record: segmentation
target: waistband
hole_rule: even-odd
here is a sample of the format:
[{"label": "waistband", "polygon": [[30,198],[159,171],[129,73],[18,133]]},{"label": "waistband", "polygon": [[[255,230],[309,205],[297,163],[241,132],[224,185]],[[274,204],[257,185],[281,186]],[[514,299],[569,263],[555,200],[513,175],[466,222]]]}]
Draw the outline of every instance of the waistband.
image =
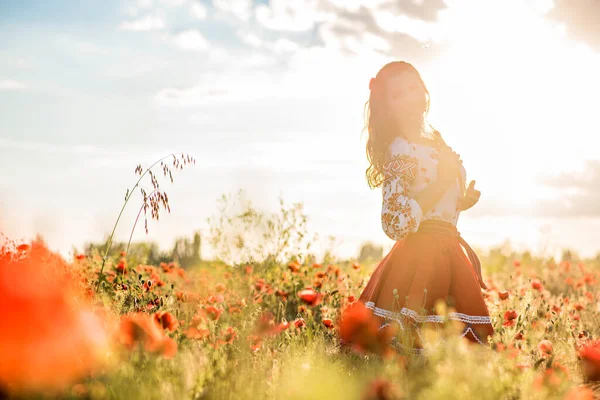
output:
[{"label": "waistband", "polygon": [[450,222],[439,220],[425,220],[420,222],[418,229],[418,232],[427,232],[442,233],[451,235],[455,236],[459,236],[459,233],[455,225]]},{"label": "waistband", "polygon": [[425,220],[420,222],[417,233],[438,233],[458,237],[460,243],[465,250],[471,263],[474,268],[481,287],[487,290],[487,286],[483,281],[481,270],[481,263],[477,255],[466,241],[462,237],[454,224],[450,222],[438,220]]}]

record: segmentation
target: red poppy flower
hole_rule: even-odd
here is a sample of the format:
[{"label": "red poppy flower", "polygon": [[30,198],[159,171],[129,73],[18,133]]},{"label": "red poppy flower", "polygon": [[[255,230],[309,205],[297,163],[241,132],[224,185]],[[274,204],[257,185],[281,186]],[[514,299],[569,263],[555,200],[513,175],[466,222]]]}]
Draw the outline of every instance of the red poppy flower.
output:
[{"label": "red poppy flower", "polygon": [[191,339],[194,339],[199,340],[207,338],[210,334],[210,330],[206,329],[199,329],[195,327],[190,327],[184,331],[184,335]]},{"label": "red poppy flower", "polygon": [[170,338],[165,335],[160,325],[150,315],[143,313],[136,313],[125,315],[121,318],[120,333],[121,342],[129,349],[133,349],[139,344],[143,345],[144,349],[149,352],[155,352],[160,353],[165,357],[169,358],[173,357],[176,351],[177,347],[176,343]]},{"label": "red poppy flower", "polygon": [[538,280],[533,280],[531,284],[532,288],[536,290],[541,291],[543,290],[543,286],[541,282]]},{"label": "red poppy flower", "polygon": [[125,259],[121,259],[115,268],[120,273],[125,274],[127,270],[126,262]]},{"label": "red poppy flower", "polygon": [[215,290],[218,292],[224,292],[226,290],[226,286],[222,283],[218,283],[215,287]]},{"label": "red poppy flower", "polygon": [[19,252],[24,252],[29,250],[30,248],[31,247],[27,244],[22,244],[16,247]]},{"label": "red poppy flower", "polygon": [[333,326],[333,321],[330,319],[323,319],[322,321],[324,325],[328,328],[332,328]]},{"label": "red poppy flower", "polygon": [[254,352],[256,352],[261,349],[262,339],[260,336],[256,335],[251,335],[247,337],[250,343],[249,345],[250,349]]},{"label": "red poppy flower", "polygon": [[310,287],[308,287],[298,292],[298,297],[310,306],[314,306],[319,304],[321,301],[321,294]]},{"label": "red poppy flower", "polygon": [[294,326],[297,328],[305,327],[306,325],[306,324],[303,318],[299,318],[294,321]]},{"label": "red poppy flower", "polygon": [[278,289],[277,291],[276,289],[275,295],[282,298],[282,300],[286,300],[289,293],[284,291],[280,289]]},{"label": "red poppy flower", "polygon": [[216,306],[207,306],[204,310],[212,320],[217,321],[222,313],[223,313],[223,309],[215,307]]},{"label": "red poppy flower", "polygon": [[300,271],[300,264],[296,262],[293,262],[288,265],[288,269],[294,273],[295,273]]},{"label": "red poppy flower", "polygon": [[569,286],[574,286],[574,281],[572,277],[568,277],[565,279],[565,283]]},{"label": "red poppy flower", "polygon": [[539,342],[537,347],[541,357],[545,357],[550,356],[553,352],[553,345],[551,341],[547,340],[543,340]]},{"label": "red poppy flower", "polygon": [[587,381],[600,382],[600,340],[595,340],[593,341],[586,341],[580,347],[579,345],[578,354],[583,368],[584,376]]},{"label": "red poppy flower", "polygon": [[220,295],[212,295],[207,298],[207,301],[212,304],[217,303],[223,303],[225,300],[223,295],[219,294]]},{"label": "red poppy flower", "polygon": [[159,324],[164,329],[168,330],[172,332],[177,329],[178,325],[179,325],[177,320],[171,313],[167,312],[162,312],[154,314],[154,318]]},{"label": "red poppy flower", "polygon": [[561,308],[557,305],[556,304],[552,306],[552,310],[557,313],[561,311]]},{"label": "red poppy flower", "polygon": [[503,292],[498,292],[498,295],[501,300],[504,300],[508,298],[509,296],[509,292],[507,291],[501,291]]},{"label": "red poppy flower", "polygon": [[370,352],[386,356],[390,354],[391,347],[389,346],[396,330],[391,324],[381,328],[380,321],[373,314],[371,310],[366,308],[363,302],[358,301],[348,305],[343,311],[339,325],[340,337],[344,343],[352,345],[352,349],[361,353]]},{"label": "red poppy flower", "polygon": [[224,341],[229,344],[233,343],[237,336],[237,333],[233,327],[228,327],[225,332],[224,335]]},{"label": "red poppy flower", "polygon": [[262,291],[266,283],[264,279],[260,278],[258,279],[257,279],[254,286],[257,291]]},{"label": "red poppy flower", "polygon": [[363,391],[361,398],[364,399],[379,399],[384,400],[405,398],[405,395],[397,384],[395,384],[387,380],[382,378],[378,378],[371,382],[367,388]]},{"label": "red poppy flower", "polygon": [[504,321],[503,326],[514,326],[515,324],[515,320],[516,320],[518,316],[517,312],[513,310],[509,310],[504,313]]},{"label": "red poppy flower", "polygon": [[64,388],[83,378],[100,366],[103,354],[108,349],[109,339],[105,325],[99,315],[93,312],[87,300],[86,289],[76,268],[69,264],[59,255],[52,252],[42,243],[34,242],[26,252],[17,253],[12,243],[4,243],[5,238],[0,241],[0,313],[3,327],[0,331],[0,386],[11,392],[24,390],[47,391]]}]

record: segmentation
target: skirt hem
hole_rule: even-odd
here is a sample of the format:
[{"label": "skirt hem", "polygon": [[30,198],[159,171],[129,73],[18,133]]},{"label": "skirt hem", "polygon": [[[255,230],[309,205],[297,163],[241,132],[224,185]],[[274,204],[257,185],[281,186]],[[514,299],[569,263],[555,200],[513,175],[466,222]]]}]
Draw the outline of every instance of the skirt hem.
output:
[{"label": "skirt hem", "polygon": [[[444,316],[436,315],[420,315],[415,311],[404,307],[399,313],[375,307],[374,303],[369,301],[365,303],[365,307],[373,310],[373,314],[380,317],[398,322],[402,330],[405,329],[403,317],[408,317],[419,323],[425,323],[429,322],[434,323],[444,323],[445,320]],[[456,320],[467,324],[467,325],[460,337],[464,337],[470,333],[473,338],[479,343],[483,345],[487,345],[479,337],[479,336],[471,327],[472,324],[487,324],[491,326],[491,318],[488,316],[474,316],[456,312],[448,313],[448,320]],[[416,327],[417,334],[421,337],[420,330]],[[421,349],[414,349],[420,352],[424,350]],[[380,329],[387,325],[387,323],[380,327]]]},{"label": "skirt hem", "polygon": [[[444,323],[445,320],[444,316],[436,315],[419,315],[417,312],[406,307],[403,307],[399,313],[384,309],[375,306],[375,302],[368,301],[364,304],[366,308],[372,309],[375,315],[395,320],[401,323],[402,321],[402,316],[406,316],[412,318],[415,322],[420,323],[432,322],[439,323]],[[465,314],[463,313],[453,312],[448,314],[448,320],[457,320],[465,323],[474,324],[491,324],[491,320],[490,316],[477,316]]]}]

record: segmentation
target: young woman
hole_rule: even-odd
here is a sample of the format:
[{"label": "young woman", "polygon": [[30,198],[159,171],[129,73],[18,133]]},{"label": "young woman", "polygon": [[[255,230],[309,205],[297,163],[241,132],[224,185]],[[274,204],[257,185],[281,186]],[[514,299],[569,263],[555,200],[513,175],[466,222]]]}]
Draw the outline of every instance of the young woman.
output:
[{"label": "young woman", "polygon": [[[472,207],[479,200],[480,192],[474,189],[474,181],[465,189],[466,173],[459,156],[445,143],[440,134],[429,125],[426,119],[429,108],[429,93],[419,73],[411,64],[399,61],[386,64],[370,82],[370,98],[366,105],[367,155],[370,165],[366,172],[368,182],[371,188],[382,187],[383,202],[381,216],[382,227],[386,234],[397,242],[376,268],[359,299],[379,317],[383,326],[396,320],[404,332],[408,326],[412,337],[412,351],[420,353],[423,344],[419,328],[426,324],[441,324],[445,318],[460,321],[463,325],[462,336],[485,345],[488,336],[494,332],[481,288],[487,289],[481,275],[479,259],[457,231],[456,225],[460,212]],[[441,300],[454,310],[445,317],[435,313],[434,305]]]}]

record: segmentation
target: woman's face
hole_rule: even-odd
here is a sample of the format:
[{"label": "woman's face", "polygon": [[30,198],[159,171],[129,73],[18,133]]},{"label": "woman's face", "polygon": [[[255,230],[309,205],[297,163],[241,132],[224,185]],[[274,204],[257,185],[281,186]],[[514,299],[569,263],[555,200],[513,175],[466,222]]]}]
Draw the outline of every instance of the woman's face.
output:
[{"label": "woman's face", "polygon": [[421,122],[426,109],[426,96],[425,89],[419,79],[411,70],[397,73],[389,77],[386,82],[386,98],[388,109],[399,126],[407,127],[410,125]]}]

